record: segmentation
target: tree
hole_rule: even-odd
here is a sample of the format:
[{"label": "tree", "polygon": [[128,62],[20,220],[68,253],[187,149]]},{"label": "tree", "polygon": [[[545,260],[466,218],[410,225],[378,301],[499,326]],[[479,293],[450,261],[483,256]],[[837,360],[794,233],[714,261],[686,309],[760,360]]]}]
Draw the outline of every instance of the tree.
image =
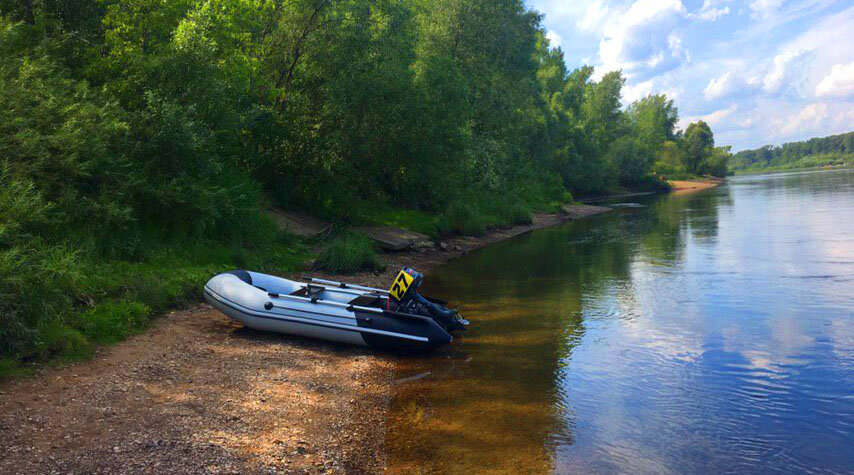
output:
[{"label": "tree", "polygon": [[619,172],[619,183],[624,186],[635,186],[641,184],[647,178],[654,157],[649,147],[640,142],[637,138],[630,136],[625,136],[616,140],[609,149],[609,158]]},{"label": "tree", "polygon": [[701,120],[690,124],[685,131],[683,141],[683,145],[685,152],[685,161],[686,169],[691,173],[698,174],[702,172],[701,167],[705,159],[711,155],[714,144],[714,137],[710,128],[706,122]]},{"label": "tree", "polygon": [[678,176],[686,173],[685,162],[685,153],[682,147],[675,141],[665,141],[658,151],[656,160],[651,169],[658,175],[662,177],[668,178],[672,176]]},{"label": "tree", "polygon": [[638,138],[644,143],[652,147],[657,147],[666,141],[671,141],[675,139],[675,129],[678,118],[678,111],[672,100],[661,94],[656,95],[649,95],[632,103],[627,110],[627,115]]},{"label": "tree", "polygon": [[708,174],[719,177],[725,177],[727,174],[727,165],[732,155],[730,146],[723,147],[715,147],[710,154],[706,157],[701,165],[701,172],[704,174]]},{"label": "tree", "polygon": [[586,90],[585,100],[582,109],[586,126],[592,133],[596,144],[603,150],[619,136],[624,132],[623,113],[621,109],[621,91],[626,81],[620,71],[612,71],[604,75],[600,81]]}]

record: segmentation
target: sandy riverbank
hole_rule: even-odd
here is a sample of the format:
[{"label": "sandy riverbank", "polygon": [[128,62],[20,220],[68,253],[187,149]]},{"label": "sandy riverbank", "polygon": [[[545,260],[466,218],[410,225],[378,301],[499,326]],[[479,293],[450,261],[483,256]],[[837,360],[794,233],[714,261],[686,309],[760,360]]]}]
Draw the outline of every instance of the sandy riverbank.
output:
[{"label": "sandy riverbank", "polygon": [[[159,319],[149,331],[109,348],[101,349],[94,359],[58,368],[45,368],[32,377],[0,383],[0,469],[1,473],[272,473],[374,473],[384,469],[383,447],[385,418],[396,357],[361,348],[248,330],[202,303],[187,310],[173,312]],[[385,287],[401,266],[413,266],[428,272],[436,265],[479,247],[570,219],[566,216],[541,214],[529,225],[494,231],[483,237],[461,237],[445,240],[445,247],[423,252],[405,252],[386,255],[389,266],[385,273],[350,275],[345,279]],[[574,220],[603,211],[595,207],[574,210]]]},{"label": "sandy riverbank", "polygon": [[725,179],[709,177],[704,179],[696,180],[668,180],[669,183],[673,192],[680,193],[699,191],[719,186],[725,182]]}]

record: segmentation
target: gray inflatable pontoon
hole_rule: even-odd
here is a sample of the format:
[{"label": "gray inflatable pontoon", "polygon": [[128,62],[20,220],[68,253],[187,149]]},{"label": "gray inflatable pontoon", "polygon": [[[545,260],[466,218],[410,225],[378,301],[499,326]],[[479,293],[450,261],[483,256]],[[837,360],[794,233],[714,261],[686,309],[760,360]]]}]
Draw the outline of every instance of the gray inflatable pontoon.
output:
[{"label": "gray inflatable pontoon", "polygon": [[[264,274],[242,270],[236,270],[216,275],[204,286],[204,296],[209,303],[230,317],[253,329],[278,332],[395,351],[426,352],[449,343],[453,338],[444,326],[431,317],[392,310],[399,307],[390,299],[389,291],[319,279],[309,279],[307,284]],[[428,299],[432,302],[442,303],[438,300]]]}]

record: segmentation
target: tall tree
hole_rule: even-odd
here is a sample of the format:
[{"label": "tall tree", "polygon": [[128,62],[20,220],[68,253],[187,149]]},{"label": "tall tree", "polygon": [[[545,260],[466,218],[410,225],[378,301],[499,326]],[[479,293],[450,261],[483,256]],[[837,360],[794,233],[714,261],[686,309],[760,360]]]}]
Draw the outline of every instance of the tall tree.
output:
[{"label": "tall tree", "polygon": [[711,155],[714,145],[714,138],[713,133],[706,122],[701,120],[696,122],[689,124],[684,133],[683,144],[685,151],[686,168],[691,173],[701,173],[701,165],[706,158]]},{"label": "tall tree", "polygon": [[675,130],[678,117],[678,111],[672,100],[661,94],[647,96],[632,103],[627,110],[627,114],[635,131],[636,136],[644,143],[654,148],[659,147],[663,142],[675,139]]}]

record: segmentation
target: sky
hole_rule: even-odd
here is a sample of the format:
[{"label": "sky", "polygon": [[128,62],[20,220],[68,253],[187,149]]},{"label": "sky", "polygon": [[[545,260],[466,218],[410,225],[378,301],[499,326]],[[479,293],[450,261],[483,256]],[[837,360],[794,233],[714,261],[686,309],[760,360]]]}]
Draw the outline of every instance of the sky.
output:
[{"label": "sky", "polygon": [[607,71],[621,69],[627,79],[623,94],[625,105],[650,93],[664,93],[673,98],[680,114],[680,129],[699,119],[707,121],[715,133],[715,145],[733,145],[733,151],[830,135],[854,130],[854,0],[525,0],[530,7],[544,14],[543,23],[552,46],[561,48],[570,69],[586,64],[596,67],[596,80]]}]

